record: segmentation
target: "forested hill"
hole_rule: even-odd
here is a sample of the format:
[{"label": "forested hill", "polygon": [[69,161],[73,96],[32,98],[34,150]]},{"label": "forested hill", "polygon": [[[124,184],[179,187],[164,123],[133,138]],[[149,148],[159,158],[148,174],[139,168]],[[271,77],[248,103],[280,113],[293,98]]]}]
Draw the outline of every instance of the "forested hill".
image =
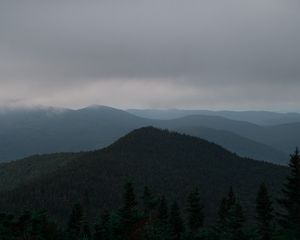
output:
[{"label": "forested hill", "polygon": [[261,183],[265,182],[274,196],[278,193],[287,174],[287,168],[267,163],[242,158],[215,144],[193,137],[150,127],[146,127],[133,131],[110,146],[102,150],[85,153],[64,166],[51,173],[40,177],[8,192],[1,192],[0,201],[2,207],[7,210],[20,210],[24,208],[45,209],[49,210],[50,214],[60,219],[66,219],[70,211],[70,206],[80,200],[85,193],[89,194],[91,206],[95,215],[103,209],[117,206],[120,202],[120,194],[124,182],[130,179],[136,185],[139,192],[146,185],[153,189],[157,190],[157,194],[164,194],[170,197],[170,200],[176,199],[182,204],[193,187],[199,186],[202,198],[204,202],[207,219],[210,221],[215,218],[217,210],[223,196],[227,194],[229,187],[233,186],[238,196],[250,217],[253,213],[256,193]]},{"label": "forested hill", "polygon": [[0,164],[0,191],[12,189],[20,185],[39,178],[50,173],[54,172],[70,163],[76,159],[84,153],[52,153],[54,154],[35,155],[19,160]]}]

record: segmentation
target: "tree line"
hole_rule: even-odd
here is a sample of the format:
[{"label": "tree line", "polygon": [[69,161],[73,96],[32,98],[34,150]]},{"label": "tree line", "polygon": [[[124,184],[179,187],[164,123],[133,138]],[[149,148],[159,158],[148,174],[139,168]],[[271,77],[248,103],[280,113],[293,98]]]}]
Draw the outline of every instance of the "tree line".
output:
[{"label": "tree line", "polygon": [[109,211],[105,209],[96,221],[90,219],[89,206],[89,193],[85,193],[82,201],[74,205],[70,214],[67,226],[63,226],[50,220],[45,211],[25,212],[18,216],[14,216],[10,214],[0,214],[0,240],[7,240],[286,240],[300,240],[300,158],[298,149],[291,156],[289,165],[290,173],[283,185],[280,199],[273,199],[269,193],[266,185],[262,183],[257,193],[256,200],[256,217],[255,224],[247,224],[242,205],[231,186],[228,193],[221,202],[218,210],[218,218],[215,224],[209,226],[205,224],[204,206],[201,200],[201,192],[196,186],[187,197],[186,206],[180,207],[176,201],[169,202],[165,196],[156,197],[148,186],[144,187],[142,197],[138,200],[132,182],[127,182],[124,186],[122,198],[122,204],[119,209]]}]

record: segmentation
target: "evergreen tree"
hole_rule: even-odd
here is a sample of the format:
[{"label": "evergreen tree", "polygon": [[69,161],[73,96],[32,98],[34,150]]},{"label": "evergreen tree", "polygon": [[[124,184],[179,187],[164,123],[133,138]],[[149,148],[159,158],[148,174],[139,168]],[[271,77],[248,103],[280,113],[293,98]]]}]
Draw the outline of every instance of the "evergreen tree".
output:
[{"label": "evergreen tree", "polygon": [[132,183],[131,182],[127,182],[124,187],[123,198],[123,209],[127,210],[131,210],[135,208],[137,206],[136,197],[134,192],[134,188]]},{"label": "evergreen tree", "polygon": [[169,213],[168,205],[167,201],[163,195],[159,200],[157,211],[157,221],[154,221],[150,223],[151,224],[146,227],[145,235],[145,239],[148,240],[172,240],[171,235]]},{"label": "evergreen tree", "polygon": [[156,201],[152,193],[148,187],[146,186],[145,185],[142,198],[143,204],[143,213],[144,217],[149,218],[151,214],[151,212],[154,208],[156,204]]},{"label": "evergreen tree", "polygon": [[194,233],[202,227],[204,227],[203,226],[204,219],[203,208],[200,202],[199,190],[196,188],[189,194],[188,199],[187,214],[188,212],[188,226],[191,233]]},{"label": "evergreen tree", "polygon": [[110,215],[108,211],[104,211],[99,222],[96,223],[94,227],[94,240],[110,240]]},{"label": "evergreen tree", "polygon": [[227,207],[227,198],[223,198],[220,205],[218,212],[218,228],[223,228],[225,224],[228,210]]},{"label": "evergreen tree", "polygon": [[231,209],[236,203],[236,197],[232,187],[230,187],[230,188],[227,199],[227,209]]},{"label": "evergreen tree", "polygon": [[91,239],[90,222],[90,203],[88,190],[84,192],[83,205],[84,205],[83,210],[82,222],[81,235],[80,233],[81,238],[86,239]]},{"label": "evergreen tree", "polygon": [[265,184],[261,184],[260,188],[257,195],[256,202],[256,215],[258,226],[260,236],[262,240],[271,240],[272,236],[272,234],[271,223],[274,217],[273,215],[273,211],[272,202],[269,195],[267,188]]},{"label": "evergreen tree", "polygon": [[30,233],[30,231],[29,226],[31,222],[32,216],[31,212],[27,211],[24,211],[22,215],[19,217],[18,222],[18,227],[20,232],[19,234],[24,238],[29,237]]},{"label": "evergreen tree", "polygon": [[127,182],[124,187],[123,200],[123,207],[120,209],[121,225],[122,230],[124,239],[128,238],[131,233],[133,225],[137,220],[137,212],[136,208],[137,204],[133,186],[131,182]]},{"label": "evergreen tree", "polygon": [[171,207],[170,214],[170,221],[169,219],[170,225],[171,235],[173,240],[179,240],[181,237],[184,231],[184,224],[182,219],[180,215],[180,211],[177,202],[174,202]]},{"label": "evergreen tree", "polygon": [[32,213],[31,222],[31,234],[32,238],[40,239],[39,238],[45,239],[48,236],[46,235],[50,235],[50,232],[47,231],[48,225],[48,218],[46,212],[42,211],[41,212],[37,212],[33,214]]},{"label": "evergreen tree", "polygon": [[243,230],[245,219],[243,210],[240,203],[238,202],[236,202],[229,211],[228,224],[229,228],[228,228],[233,240],[241,240],[245,239],[244,233]]},{"label": "evergreen tree", "polygon": [[294,154],[291,155],[289,166],[290,168],[290,175],[287,179],[287,181],[282,191],[284,197],[278,201],[282,207],[284,212],[279,214],[281,218],[280,222],[283,227],[292,231],[300,235],[300,158],[298,148],[297,148]]},{"label": "evergreen tree", "polygon": [[110,238],[113,240],[124,240],[122,234],[124,234],[124,227],[122,224],[122,219],[120,215],[120,212],[113,212],[115,211],[111,212],[109,220],[109,224]]},{"label": "evergreen tree", "polygon": [[230,211],[232,212],[232,208],[235,206],[236,202],[236,198],[232,187],[231,186],[227,196],[228,197],[223,198],[218,212],[219,219],[218,220],[218,224],[220,229],[227,227],[226,224],[228,223],[228,219]]},{"label": "evergreen tree", "polygon": [[243,229],[243,225],[245,221],[244,214],[241,206],[239,202],[237,201],[232,186],[229,191],[228,196],[222,200],[220,208],[218,213],[219,217],[217,231],[219,236],[221,240],[226,239],[235,240],[240,240],[244,239]]},{"label": "evergreen tree", "polygon": [[87,240],[91,239],[91,234],[89,224],[87,222],[83,221],[81,233],[80,235],[82,239],[86,239]]},{"label": "evergreen tree", "polygon": [[168,212],[168,205],[166,200],[164,196],[162,196],[159,203],[158,212],[158,218],[161,223],[166,223],[168,220],[169,215]]},{"label": "evergreen tree", "polygon": [[78,203],[73,206],[71,214],[69,220],[68,227],[68,231],[71,237],[78,238],[80,234],[82,228],[83,214],[83,210],[81,204]]}]

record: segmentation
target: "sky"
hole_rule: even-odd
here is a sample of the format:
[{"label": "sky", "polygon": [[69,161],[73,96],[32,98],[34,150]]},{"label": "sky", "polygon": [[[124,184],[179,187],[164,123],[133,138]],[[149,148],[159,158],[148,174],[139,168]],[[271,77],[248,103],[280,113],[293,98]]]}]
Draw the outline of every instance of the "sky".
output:
[{"label": "sky", "polygon": [[122,108],[165,108],[254,110],[300,111],[300,2],[295,0],[127,0],[0,0],[0,106],[22,106],[41,105],[76,108],[96,104],[106,105]]}]

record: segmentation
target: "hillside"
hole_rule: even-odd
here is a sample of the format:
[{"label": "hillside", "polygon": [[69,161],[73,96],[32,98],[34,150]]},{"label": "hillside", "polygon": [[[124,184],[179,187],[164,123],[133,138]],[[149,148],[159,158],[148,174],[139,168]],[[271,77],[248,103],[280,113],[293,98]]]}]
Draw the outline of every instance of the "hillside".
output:
[{"label": "hillside", "polygon": [[246,207],[247,213],[251,215],[257,189],[261,182],[266,182],[275,197],[278,192],[287,173],[287,168],[265,163],[241,158],[219,146],[197,138],[148,127],[133,131],[105,149],[86,153],[56,171],[35,180],[8,192],[2,192],[0,196],[0,204],[5,209],[38,208],[49,209],[50,213],[60,219],[64,219],[70,210],[69,206],[80,199],[85,191],[89,192],[91,206],[94,214],[98,213],[101,209],[114,207],[119,204],[121,188],[126,180],[131,179],[140,190],[146,184],[160,193],[165,193],[172,198],[177,198],[182,205],[187,194],[196,185],[200,186],[207,216],[211,220],[215,218],[216,210],[221,200],[231,185],[235,188],[243,205]]},{"label": "hillside", "polygon": [[[179,119],[169,120],[152,120],[138,117],[124,111],[104,106],[95,106],[77,110],[47,108],[45,109],[27,109],[9,112],[0,114],[0,123],[2,127],[0,130],[0,162],[18,159],[34,154],[45,154],[55,152],[73,152],[93,150],[105,147],[112,143],[122,136],[137,128],[151,125],[157,127],[183,132],[212,141],[242,156],[258,159],[271,162],[285,164],[288,158],[288,154],[292,151],[297,144],[297,140],[290,131],[286,134],[281,131],[276,136],[277,128],[275,125],[272,129],[245,122],[232,120],[221,117],[213,116],[190,116]],[[296,129],[300,129],[298,125]],[[276,142],[271,146],[274,141]]]},{"label": "hillside", "polygon": [[70,163],[81,155],[83,153],[56,153],[54,154],[38,155],[34,155],[30,157],[22,159],[23,160],[13,161],[8,163],[4,163],[0,164],[0,191],[12,189],[25,183],[32,181],[50,173],[54,172]]}]

